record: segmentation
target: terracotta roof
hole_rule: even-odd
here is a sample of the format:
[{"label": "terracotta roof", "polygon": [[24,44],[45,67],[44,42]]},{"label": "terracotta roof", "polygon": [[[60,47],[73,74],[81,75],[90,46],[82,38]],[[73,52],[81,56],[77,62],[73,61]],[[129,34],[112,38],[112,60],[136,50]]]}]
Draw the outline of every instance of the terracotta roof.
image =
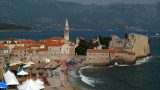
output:
[{"label": "terracotta roof", "polygon": [[30,53],[34,51],[33,49],[27,49],[27,52],[31,52]]},{"label": "terracotta roof", "polygon": [[7,48],[9,47],[2,45],[4,44],[0,44],[0,48]]},{"label": "terracotta roof", "polygon": [[0,56],[0,58],[3,58],[3,56]]},{"label": "terracotta roof", "polygon": [[92,39],[92,41],[96,41],[96,39]]},{"label": "terracotta roof", "polygon": [[27,49],[25,47],[21,46],[16,46],[12,49]]},{"label": "terracotta roof", "polygon": [[47,44],[47,46],[61,46],[65,44],[63,43],[60,43],[56,44]]},{"label": "terracotta roof", "polygon": [[128,51],[116,51],[116,53],[128,53]]},{"label": "terracotta roof", "polygon": [[25,48],[31,48],[31,45],[24,45]]},{"label": "terracotta roof", "polygon": [[115,37],[117,35],[114,34],[112,35],[111,36],[111,37]]},{"label": "terracotta roof", "polygon": [[135,53],[133,52],[128,52],[128,55],[135,55]]},{"label": "terracotta roof", "polygon": [[118,48],[109,48],[109,52],[112,53],[116,53],[117,49]]},{"label": "terracotta roof", "polygon": [[33,46],[40,46],[45,45],[41,43],[37,43],[32,45]]},{"label": "terracotta roof", "polygon": [[70,46],[75,46],[75,45],[71,43]]},{"label": "terracotta roof", "polygon": [[41,48],[36,50],[37,52],[40,51],[49,51],[45,48]]},{"label": "terracotta roof", "polygon": [[65,38],[60,37],[55,37],[57,36],[51,38],[49,39],[56,40],[61,40]]},{"label": "terracotta roof", "polygon": [[79,39],[84,40],[86,39],[83,37],[79,37]]},{"label": "terracotta roof", "polygon": [[32,40],[19,39],[18,42],[20,44],[33,44],[37,42],[33,40]]},{"label": "terracotta roof", "polygon": [[87,49],[87,52],[98,52],[105,53],[109,53],[109,50],[107,49]]},{"label": "terracotta roof", "polygon": [[59,41],[56,42],[58,43],[51,44],[47,44],[47,46],[60,46],[64,45],[64,43]]},{"label": "terracotta roof", "polygon": [[54,43],[58,43],[55,41],[53,41],[49,39],[46,39],[38,41],[40,43],[49,43],[47,44],[51,43],[49,44]]}]

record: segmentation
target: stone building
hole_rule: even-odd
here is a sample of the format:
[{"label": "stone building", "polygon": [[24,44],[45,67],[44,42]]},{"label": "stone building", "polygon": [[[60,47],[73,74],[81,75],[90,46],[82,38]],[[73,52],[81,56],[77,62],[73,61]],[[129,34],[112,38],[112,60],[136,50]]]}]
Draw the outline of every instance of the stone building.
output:
[{"label": "stone building", "polygon": [[120,50],[123,48],[121,47],[125,47],[127,40],[124,38],[122,38],[122,39],[115,35],[111,35],[112,40],[109,42],[109,48],[118,48],[116,49]]},{"label": "stone building", "polygon": [[12,51],[11,61],[12,60],[25,61],[27,56],[27,49],[25,47],[21,46],[15,46]]},{"label": "stone building", "polygon": [[3,56],[0,56],[0,80],[1,82],[3,77],[4,71],[3,66],[4,68],[4,61],[5,63],[4,58]]},{"label": "stone building", "polygon": [[133,33],[130,33],[126,35],[127,40],[126,47],[132,48],[131,49],[135,54],[136,57],[146,56],[150,54],[149,40],[147,36],[142,35]]},{"label": "stone building", "polygon": [[6,57],[4,58],[7,60],[9,56],[9,48],[8,47],[3,45],[4,44],[0,44],[0,56]]},{"label": "stone building", "polygon": [[45,48],[45,44],[41,43],[35,43],[37,44],[33,44],[31,45],[31,49],[37,50],[35,49]]},{"label": "stone building", "polygon": [[89,63],[93,64],[91,63],[96,64],[105,64],[110,62],[109,54],[109,50],[107,49],[87,49],[87,63]]}]

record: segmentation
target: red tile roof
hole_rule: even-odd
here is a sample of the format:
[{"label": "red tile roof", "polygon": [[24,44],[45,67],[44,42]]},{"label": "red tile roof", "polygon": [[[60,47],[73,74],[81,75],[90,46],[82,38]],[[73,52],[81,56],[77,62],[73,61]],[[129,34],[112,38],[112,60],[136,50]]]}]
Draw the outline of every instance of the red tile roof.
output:
[{"label": "red tile roof", "polygon": [[31,40],[20,39],[18,39],[20,40],[17,40],[19,44],[33,44],[37,42],[33,40]]},{"label": "red tile roof", "polygon": [[24,45],[25,48],[31,48],[31,45]]},{"label": "red tile roof", "polygon": [[65,44],[63,43],[59,43],[55,44],[47,44],[47,46],[61,46]]},{"label": "red tile roof", "polygon": [[27,49],[27,52],[31,52],[30,53],[34,51],[33,49]]},{"label": "red tile roof", "polygon": [[128,52],[128,55],[135,55],[135,53],[133,52]]},{"label": "red tile roof", "polygon": [[7,48],[9,47],[2,45],[4,44],[0,44],[0,48]]},{"label": "red tile roof", "polygon": [[49,39],[54,40],[61,40],[65,38],[60,37],[56,37],[56,36]]},{"label": "red tile roof", "polygon": [[3,58],[3,56],[0,56],[0,58]]},{"label": "red tile roof", "polygon": [[96,52],[105,53],[109,53],[109,50],[107,49],[87,49],[87,52]]},{"label": "red tile roof", "polygon": [[25,47],[21,46],[16,46],[12,49],[27,49]]},{"label": "red tile roof", "polygon": [[54,43],[58,43],[55,41],[53,41],[49,39],[46,39],[38,41],[40,43],[47,43],[49,44]]},{"label": "red tile roof", "polygon": [[45,48],[41,48],[36,50],[37,52],[40,51],[49,51]]},{"label": "red tile roof", "polygon": [[33,46],[40,46],[45,45],[41,43],[37,43],[32,45]]},{"label": "red tile roof", "polygon": [[109,48],[109,52],[112,53],[116,53],[117,49],[118,48]]},{"label": "red tile roof", "polygon": [[70,46],[74,46],[76,45],[71,43]]},{"label": "red tile roof", "polygon": [[92,39],[92,41],[96,41],[96,39]]},{"label": "red tile roof", "polygon": [[83,37],[79,37],[79,39],[84,40],[86,39]]},{"label": "red tile roof", "polygon": [[111,36],[111,37],[115,37],[117,35],[114,34],[112,35]]}]

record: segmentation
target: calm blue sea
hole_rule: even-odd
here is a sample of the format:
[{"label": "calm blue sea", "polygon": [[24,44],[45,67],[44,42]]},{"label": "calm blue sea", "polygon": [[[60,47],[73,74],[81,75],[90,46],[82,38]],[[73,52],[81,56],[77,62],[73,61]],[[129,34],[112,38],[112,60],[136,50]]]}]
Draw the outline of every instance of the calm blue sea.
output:
[{"label": "calm blue sea", "polygon": [[[74,84],[84,90],[133,90],[160,90],[160,57],[159,59],[160,53],[160,38],[156,37],[150,37],[150,46],[151,54],[156,55],[154,56],[156,57],[152,58],[149,57],[138,61],[135,65],[129,66],[124,65],[120,66],[112,66],[108,67],[104,66],[89,66],[78,68],[74,71],[70,72],[71,76],[71,79]],[[3,40],[9,38],[13,38],[22,39],[20,38],[26,39],[30,39],[38,41],[38,40],[52,38],[50,37],[57,36],[62,36],[63,38],[63,32],[62,30],[58,31],[44,30],[41,32],[1,32],[0,35],[0,40]],[[70,31],[70,38],[73,42],[77,36],[78,38],[79,36],[84,37],[88,40],[90,40],[97,36],[97,35],[108,36],[115,34],[121,37],[124,37],[124,33],[127,33],[124,31]],[[158,32],[136,32],[134,33],[145,34],[143,35],[149,34],[149,36],[156,35],[154,34]]]}]

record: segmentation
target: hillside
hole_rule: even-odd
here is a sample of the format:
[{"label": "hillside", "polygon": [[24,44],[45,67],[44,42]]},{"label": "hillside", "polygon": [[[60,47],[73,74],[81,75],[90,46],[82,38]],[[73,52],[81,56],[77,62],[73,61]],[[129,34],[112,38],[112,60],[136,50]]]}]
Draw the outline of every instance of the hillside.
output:
[{"label": "hillside", "polygon": [[20,26],[22,25],[9,24],[1,23],[0,26],[0,32],[35,32],[37,30],[35,30],[30,27]]},{"label": "hillside", "polygon": [[118,30],[123,29],[124,26],[127,25],[134,30],[151,30],[155,31],[159,30],[160,26],[160,3],[147,5],[148,4],[133,4],[135,5],[128,4],[124,4],[120,3],[103,6],[97,5],[82,5],[77,3],[49,0],[1,0],[0,3],[0,23],[13,23],[17,24],[30,26],[39,29],[49,29],[56,30],[58,29],[63,30],[64,26],[65,18],[68,17],[70,26],[71,29],[76,30]]}]

